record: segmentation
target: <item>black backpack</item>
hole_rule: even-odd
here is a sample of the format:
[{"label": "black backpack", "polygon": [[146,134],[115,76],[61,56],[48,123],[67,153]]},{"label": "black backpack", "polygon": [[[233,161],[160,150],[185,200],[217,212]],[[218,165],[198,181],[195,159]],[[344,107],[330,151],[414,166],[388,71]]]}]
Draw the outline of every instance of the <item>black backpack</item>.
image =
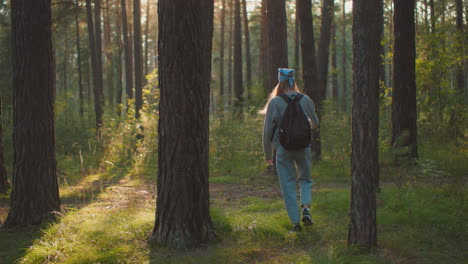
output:
[{"label": "black backpack", "polygon": [[285,94],[278,95],[283,98],[287,102],[287,106],[281,121],[280,129],[280,133],[279,137],[280,143],[286,150],[297,150],[306,148],[310,144],[311,140],[311,130],[309,122],[299,103],[299,101],[303,98],[304,94],[299,93],[292,99]]}]

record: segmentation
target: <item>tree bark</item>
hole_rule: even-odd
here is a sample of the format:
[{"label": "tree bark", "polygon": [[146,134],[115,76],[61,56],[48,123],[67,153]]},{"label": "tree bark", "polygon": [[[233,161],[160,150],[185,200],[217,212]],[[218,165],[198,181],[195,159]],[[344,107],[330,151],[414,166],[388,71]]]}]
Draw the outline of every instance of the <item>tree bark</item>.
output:
[{"label": "tree bark", "polygon": [[434,0],[429,0],[430,12],[430,17],[431,29],[431,33],[434,34],[436,33],[436,24],[435,9]]},{"label": "tree bark", "polygon": [[403,154],[409,158],[417,158],[417,128],[416,123],[417,119],[416,104],[416,92],[415,59],[416,59],[414,10],[415,0],[394,0],[395,7],[394,24],[395,22],[394,33],[394,54],[393,59],[394,69],[394,73],[393,77],[394,83],[392,95],[392,145],[396,148],[408,148],[408,150]]},{"label": "tree bark", "polygon": [[242,64],[242,44],[241,25],[241,21],[240,0],[234,0],[234,14],[235,12],[234,19],[234,84],[235,100],[234,104],[237,116],[239,117],[242,115],[243,99],[243,87]]},{"label": "tree bark", "polygon": [[314,92],[314,87],[316,87],[318,81],[316,60],[315,45],[314,29],[313,24],[312,7],[311,0],[297,0],[297,16],[300,22],[300,33],[302,57],[303,79],[303,89],[304,93],[310,97],[315,102],[318,100],[317,96]]},{"label": "tree bark", "polygon": [[21,0],[12,0],[11,5],[12,29],[13,92],[13,146],[15,150],[13,164],[13,187],[11,195],[10,211],[4,223],[4,227],[38,225],[48,220],[54,219],[60,209],[60,202],[56,168],[54,114],[55,80],[52,38],[51,4],[50,0],[37,0],[33,1]]},{"label": "tree bark", "polygon": [[139,119],[140,115],[140,111],[142,107],[143,103],[142,93],[143,79],[142,49],[141,23],[141,19],[140,0],[133,0],[133,24],[134,30],[133,34],[134,38],[134,58],[135,72],[134,70],[135,76],[134,75],[135,83],[135,110],[136,118]]},{"label": "tree bark", "polygon": [[230,12],[229,19],[230,27],[229,31],[228,58],[228,89],[226,94],[226,98],[225,105],[227,107],[232,105],[233,81],[233,56],[234,28],[234,6],[233,1],[235,0],[228,0],[229,2]]},{"label": "tree bark", "polygon": [[348,94],[347,77],[347,51],[346,30],[347,21],[346,16],[346,7],[345,9],[346,0],[342,0],[342,29],[341,33],[342,37],[342,51],[341,64],[342,71],[341,69],[342,75],[342,98],[341,102],[342,108],[343,111],[347,111]]},{"label": "tree bark", "polygon": [[[300,49],[300,22],[298,16],[300,10],[298,10],[300,4],[297,2],[300,0],[296,0],[296,9],[295,28],[294,47],[294,66],[296,73],[296,77],[300,76],[298,74],[300,70],[300,53],[299,55]],[[301,79],[299,78],[298,78],[296,79]]]},{"label": "tree bark", "polygon": [[[466,47],[465,42],[466,37],[464,33],[463,10],[463,0],[456,0],[456,24],[458,35],[459,47],[460,53],[459,51],[459,56],[463,58],[465,53],[464,51]],[[464,68],[466,63],[464,58],[457,67],[456,72],[456,83],[457,83],[456,87],[457,91],[461,94],[465,94],[465,79]]]},{"label": "tree bark", "polygon": [[118,61],[117,66],[117,73],[118,77],[117,82],[117,88],[116,103],[118,108],[117,109],[117,115],[121,117],[121,108],[123,92],[123,84],[122,80],[123,76],[122,55],[123,51],[122,42],[122,24],[121,15],[122,13],[119,0],[115,0],[116,2],[117,14],[115,24],[116,22],[116,40],[115,38],[117,49],[118,54],[117,57]]},{"label": "tree bark", "polygon": [[278,68],[288,68],[288,58],[287,35],[287,26],[286,19],[285,0],[267,0],[267,11],[268,33],[268,56],[269,86],[270,91],[278,84]]},{"label": "tree bark", "polygon": [[145,40],[144,59],[144,74],[145,76],[148,75],[149,71],[148,59],[149,47],[148,49],[149,37],[149,30],[150,12],[150,4],[148,1],[146,4],[146,13],[145,32]]},{"label": "tree bark", "polygon": [[383,10],[382,1],[368,0],[353,0],[353,95],[352,118],[352,138],[351,171],[352,178],[350,222],[348,236],[348,245],[355,245],[365,248],[373,248],[377,246],[375,180],[379,174],[378,151],[379,96],[379,51],[382,26],[382,14]]},{"label": "tree bark", "polygon": [[101,0],[95,0],[95,4],[94,8],[95,14],[94,13],[95,21],[95,29],[96,51],[96,69],[97,85],[94,92],[95,96],[95,103],[100,106],[95,108],[97,109],[99,108],[99,114],[97,110],[95,111],[97,115],[96,120],[99,120],[99,124],[98,128],[102,126],[102,119],[104,103],[105,102],[103,88],[104,87],[103,80],[103,65],[102,42],[101,17]]},{"label": "tree bark", "polygon": [[224,113],[224,103],[225,99],[224,90],[224,64],[225,32],[225,24],[226,4],[226,0],[222,0],[221,21],[220,20],[221,25],[220,40],[220,62],[219,77],[220,81],[219,94],[220,101],[219,106],[220,116],[222,117]]},{"label": "tree bark", "polygon": [[127,10],[125,0],[121,0],[122,23],[123,37],[123,44],[125,64],[125,77],[126,89],[127,103],[127,107],[130,107],[128,100],[133,98],[133,58],[131,54],[130,42],[129,38],[128,25]]},{"label": "tree bark", "polygon": [[179,248],[189,248],[196,247],[212,239],[214,233],[209,210],[208,153],[209,107],[212,41],[213,31],[213,13],[214,5],[213,0],[158,0],[159,28],[159,62],[160,68],[159,81],[161,94],[160,105],[160,114],[158,130],[158,164],[156,220],[152,238],[158,245]]},{"label": "tree bark", "polygon": [[332,98],[336,101],[334,102],[338,102],[339,98],[338,86],[337,65],[337,59],[336,52],[337,54],[336,39],[336,22],[334,21],[332,25],[332,30],[331,49],[332,49],[331,53],[331,64],[332,76],[331,74],[332,80],[331,84],[332,90]]},{"label": "tree bark", "polygon": [[104,23],[104,37],[105,65],[106,78],[107,92],[108,102],[110,107],[112,108],[115,106],[114,101],[114,96],[115,92],[114,85],[114,67],[113,50],[111,38],[110,10],[111,6],[109,0],[105,0]]},{"label": "tree bark", "polygon": [[[325,100],[326,94],[328,71],[329,50],[331,37],[331,26],[333,18],[334,6],[334,0],[324,0],[322,7],[322,12],[319,43],[318,50],[318,60],[317,64],[318,68],[318,83],[316,91],[317,99],[315,103],[316,107],[317,116],[320,120],[322,112],[322,102]],[[320,160],[322,151],[321,148],[321,143],[320,128],[314,130],[312,134],[312,142],[313,156],[314,160]]]},{"label": "tree bark", "polygon": [[7,173],[5,165],[4,153],[3,140],[3,136],[2,115],[2,101],[0,96],[0,193],[6,193],[8,190],[10,186],[7,179]]},{"label": "tree bark", "polygon": [[243,14],[244,31],[245,41],[245,45],[246,67],[246,86],[247,92],[246,90],[247,101],[249,101],[251,96],[252,82],[252,67],[251,58],[250,39],[249,22],[248,17],[246,0],[242,0]]},{"label": "tree bark", "polygon": [[75,0],[75,5],[76,9],[75,16],[76,40],[77,58],[78,77],[79,93],[79,106],[80,116],[81,120],[83,120],[84,112],[84,107],[83,88],[82,77],[81,56],[80,39],[79,18],[79,14],[80,8],[78,0]]},{"label": "tree bark", "polygon": [[261,81],[265,94],[269,93],[271,88],[270,86],[269,75],[268,64],[269,66],[268,59],[268,31],[267,8],[267,0],[262,0],[261,5],[261,35],[259,51],[260,53],[259,66],[260,64]]}]

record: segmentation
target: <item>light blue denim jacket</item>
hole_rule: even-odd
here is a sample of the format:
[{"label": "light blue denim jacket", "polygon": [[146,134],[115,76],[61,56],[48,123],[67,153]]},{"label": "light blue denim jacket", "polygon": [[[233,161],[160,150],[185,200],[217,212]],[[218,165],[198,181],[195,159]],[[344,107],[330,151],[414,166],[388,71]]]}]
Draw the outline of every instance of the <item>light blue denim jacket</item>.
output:
[{"label": "light blue denim jacket", "polygon": [[[273,160],[273,146],[278,147],[279,143],[279,127],[281,123],[282,118],[287,106],[287,104],[284,99],[279,96],[276,96],[269,102],[264,122],[263,132],[262,136],[263,140],[263,147],[266,159],[267,160]],[[313,102],[308,96],[304,94],[303,98],[299,101],[300,105],[311,125],[311,129],[319,126],[319,121],[316,115],[315,111],[315,107]],[[293,92],[285,94],[291,98],[297,94],[297,92]]]}]

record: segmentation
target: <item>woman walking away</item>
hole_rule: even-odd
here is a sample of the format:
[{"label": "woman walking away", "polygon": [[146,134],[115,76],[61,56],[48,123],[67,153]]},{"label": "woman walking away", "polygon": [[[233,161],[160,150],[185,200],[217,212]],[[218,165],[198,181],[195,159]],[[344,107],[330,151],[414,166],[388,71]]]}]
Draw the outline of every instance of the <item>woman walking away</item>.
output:
[{"label": "woman walking away", "polygon": [[309,210],[311,199],[311,190],[313,182],[311,178],[311,150],[310,146],[311,128],[315,128],[320,124],[315,112],[315,107],[312,100],[306,95],[302,94],[294,82],[294,70],[281,68],[277,70],[279,82],[270,95],[267,104],[261,113],[266,114],[264,123],[263,134],[263,146],[267,161],[269,165],[273,165],[273,146],[276,150],[276,164],[280,185],[288,215],[293,225],[293,231],[301,231],[300,215],[296,197],[296,165],[297,167],[300,185],[300,199],[302,211],[302,221],[305,227],[313,224]]}]

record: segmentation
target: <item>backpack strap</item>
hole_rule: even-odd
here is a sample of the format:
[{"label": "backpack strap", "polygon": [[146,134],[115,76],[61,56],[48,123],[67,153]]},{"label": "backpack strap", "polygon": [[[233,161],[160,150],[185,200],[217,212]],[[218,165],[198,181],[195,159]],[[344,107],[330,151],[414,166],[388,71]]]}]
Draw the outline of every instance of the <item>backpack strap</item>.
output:
[{"label": "backpack strap", "polygon": [[[280,97],[284,99],[286,103],[288,103],[293,100],[288,96],[285,94],[283,93],[279,95]],[[297,93],[297,94],[294,98],[294,100],[300,101],[303,97],[305,95],[301,93]]]}]

